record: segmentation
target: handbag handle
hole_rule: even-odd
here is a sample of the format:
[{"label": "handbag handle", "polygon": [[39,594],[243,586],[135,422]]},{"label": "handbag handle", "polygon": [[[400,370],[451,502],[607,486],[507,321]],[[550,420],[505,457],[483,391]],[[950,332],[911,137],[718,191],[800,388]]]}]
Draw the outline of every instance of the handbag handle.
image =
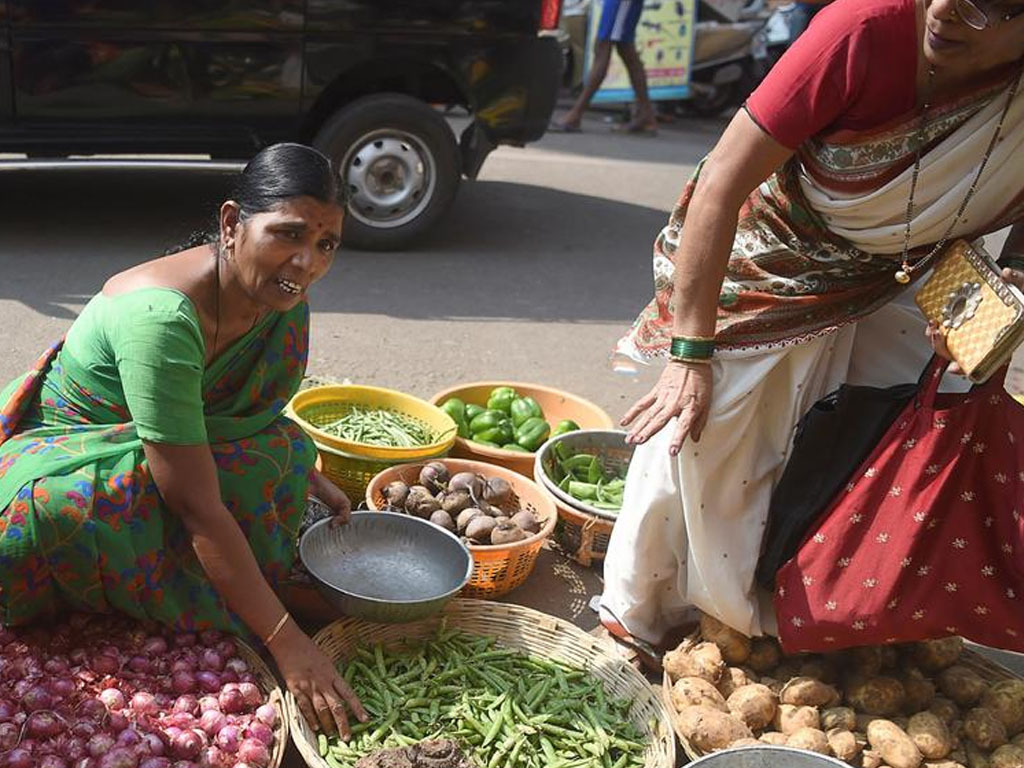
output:
[{"label": "handbag handle", "polygon": [[[917,407],[933,408],[943,376],[951,362],[934,353],[918,380],[918,391],[915,401]],[[1009,363],[998,369],[988,380],[980,384],[974,384],[970,391],[973,395],[988,391],[995,393],[1005,390],[1005,378],[1008,371]]]}]

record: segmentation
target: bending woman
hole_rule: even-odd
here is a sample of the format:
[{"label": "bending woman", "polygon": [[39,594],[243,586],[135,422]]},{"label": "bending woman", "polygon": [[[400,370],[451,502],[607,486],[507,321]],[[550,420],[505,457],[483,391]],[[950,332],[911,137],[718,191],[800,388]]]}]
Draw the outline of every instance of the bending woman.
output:
[{"label": "bending woman", "polygon": [[118,611],[178,630],[221,629],[263,640],[310,723],[348,733],[346,708],[365,720],[361,704],[330,662],[291,619],[272,588],[291,568],[309,486],[344,519],[350,511],[347,497],[314,469],[315,449],[309,438],[281,412],[301,383],[307,358],[308,310],[305,291],[328,270],[340,241],[343,216],[335,174],[323,154],[297,144],[282,144],[263,149],[242,171],[232,198],[221,206],[216,241],[143,263],[111,277],[59,342],[45,352],[27,375],[11,383],[0,396],[0,617],[5,624],[21,624],[69,610]]},{"label": "bending woman", "polygon": [[[624,416],[637,450],[628,476],[625,500],[607,552],[602,617],[609,629],[658,644],[672,627],[688,622],[694,606],[751,636],[774,630],[771,602],[753,586],[771,492],[787,460],[795,424],[816,401],[844,381],[882,386],[916,380],[932,350],[906,284],[927,271],[928,257],[953,237],[973,238],[1014,224],[1003,258],[1024,252],[1024,4],[1019,0],[837,0],[822,11],[739,112],[686,188],[655,245],[655,297],[618,349],[636,359],[671,355],[657,385]],[[1024,285],[1024,272],[1006,269],[1003,277]]]}]

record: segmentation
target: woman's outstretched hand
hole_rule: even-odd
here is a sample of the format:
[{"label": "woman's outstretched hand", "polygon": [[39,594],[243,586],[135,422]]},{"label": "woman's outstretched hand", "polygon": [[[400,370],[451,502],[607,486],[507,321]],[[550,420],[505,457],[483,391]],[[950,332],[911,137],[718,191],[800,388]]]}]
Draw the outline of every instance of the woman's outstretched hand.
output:
[{"label": "woman's outstretched hand", "polygon": [[346,741],[351,735],[349,715],[353,715],[361,722],[366,722],[369,718],[361,702],[347,682],[342,678],[332,662],[293,621],[289,620],[277,637],[272,640],[269,649],[288,688],[295,698],[301,712],[313,729],[328,734],[338,733]]},{"label": "woman's outstretched hand", "polygon": [[[944,335],[933,320],[926,329],[926,334],[935,353],[948,360],[952,361],[948,367],[947,371],[957,375],[963,375],[963,371],[953,359],[948,349]],[[1008,283],[1024,292],[1024,270],[1003,268],[1001,276]]]},{"label": "woman's outstretched hand", "polygon": [[311,477],[310,489],[311,493],[326,504],[333,512],[332,524],[340,525],[350,521],[352,509],[352,504],[346,493],[336,485],[331,480],[318,470],[313,469]]},{"label": "woman's outstretched hand", "polygon": [[623,427],[631,424],[626,439],[627,443],[637,444],[644,443],[663,428],[674,417],[679,417],[670,445],[670,454],[677,456],[687,436],[698,442],[708,417],[713,387],[711,365],[669,362],[654,388],[632,406],[620,422]]}]

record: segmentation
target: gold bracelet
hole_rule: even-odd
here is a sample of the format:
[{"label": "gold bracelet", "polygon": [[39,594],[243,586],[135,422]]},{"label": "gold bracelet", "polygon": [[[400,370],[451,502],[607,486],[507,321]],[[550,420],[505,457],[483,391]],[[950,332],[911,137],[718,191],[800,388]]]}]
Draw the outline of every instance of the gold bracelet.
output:
[{"label": "gold bracelet", "polygon": [[269,635],[263,640],[263,644],[268,647],[283,628],[289,619],[291,617],[286,609],[283,615]]},{"label": "gold bracelet", "polygon": [[713,362],[711,358],[693,358],[678,356],[670,356],[670,362],[675,362],[689,364],[709,365]]}]

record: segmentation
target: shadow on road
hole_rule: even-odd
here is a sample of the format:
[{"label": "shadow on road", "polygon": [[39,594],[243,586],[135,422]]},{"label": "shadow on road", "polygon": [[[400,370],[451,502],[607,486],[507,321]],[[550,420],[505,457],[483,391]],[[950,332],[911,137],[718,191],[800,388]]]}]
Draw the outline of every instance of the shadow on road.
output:
[{"label": "shadow on road", "polygon": [[[387,253],[340,251],[335,268],[313,289],[312,304],[320,312],[380,314],[411,319],[479,318],[592,322],[631,321],[651,295],[650,244],[667,217],[663,211],[604,199],[509,182],[464,182],[452,211],[441,225],[415,250]],[[19,301],[50,317],[74,317],[67,305],[81,305],[115,272],[160,254],[208,223],[230,187],[230,176],[204,172],[138,171],[7,172],[0,174],[2,260],[14,268],[0,285],[0,298]]]}]

